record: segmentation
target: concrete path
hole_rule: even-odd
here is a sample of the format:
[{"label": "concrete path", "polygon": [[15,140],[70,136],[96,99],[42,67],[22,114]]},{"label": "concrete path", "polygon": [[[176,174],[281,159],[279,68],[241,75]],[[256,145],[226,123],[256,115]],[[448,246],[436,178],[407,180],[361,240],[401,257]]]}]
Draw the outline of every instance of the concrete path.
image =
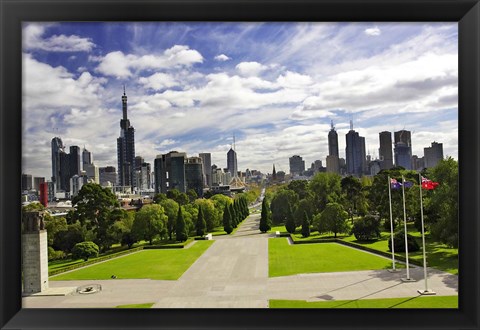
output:
[{"label": "concrete path", "polygon": [[[50,281],[50,287],[69,287],[90,284],[102,284],[102,291],[94,294],[73,294],[65,296],[39,297],[24,297],[24,308],[45,307],[79,308],[86,307],[114,307],[121,304],[154,303],[153,308],[268,308],[268,299],[285,299],[315,301],[342,300],[400,297],[413,297],[418,295],[417,290],[424,289],[423,271],[421,267],[410,268],[410,275],[418,282],[402,282],[400,278],[405,277],[405,268],[396,273],[391,273],[386,270],[306,274],[268,278],[268,240],[273,234],[261,234],[258,229],[260,214],[253,214],[244,221],[233,235],[214,237],[215,243],[176,281],[142,280],[70,281]],[[438,270],[429,269],[429,287],[439,295],[458,295],[458,277]]]}]

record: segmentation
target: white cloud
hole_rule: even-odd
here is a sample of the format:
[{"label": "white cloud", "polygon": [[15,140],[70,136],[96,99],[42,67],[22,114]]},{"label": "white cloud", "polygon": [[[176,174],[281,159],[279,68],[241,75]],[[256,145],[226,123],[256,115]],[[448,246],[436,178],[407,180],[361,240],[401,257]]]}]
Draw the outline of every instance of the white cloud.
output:
[{"label": "white cloud", "polygon": [[100,62],[96,70],[101,73],[108,76],[113,76],[117,78],[128,78],[136,71],[156,69],[173,69],[183,67],[189,67],[197,63],[203,62],[203,57],[198,51],[190,49],[188,46],[176,45],[171,48],[166,50],[160,55],[147,55],[139,56],[132,54],[125,55],[122,51],[117,51],[109,53],[102,58],[91,57],[91,60],[96,60]]},{"label": "white cloud", "polygon": [[231,58],[224,54],[221,54],[214,57],[214,59],[218,61],[224,62],[225,61],[231,60]]},{"label": "white cloud", "polygon": [[372,28],[369,28],[365,29],[364,33],[369,36],[377,36],[381,35],[381,30],[376,26]]},{"label": "white cloud", "polygon": [[267,69],[267,66],[261,64],[257,62],[242,62],[238,64],[237,64],[236,68],[240,73],[241,75],[248,76],[256,76],[258,75]]},{"label": "white cloud", "polygon": [[23,30],[23,44],[24,50],[40,50],[54,52],[90,52],[95,46],[95,45],[90,38],[84,38],[74,35],[54,35],[44,39],[42,37],[46,30],[52,24],[28,24]]},{"label": "white cloud", "polygon": [[147,77],[141,77],[138,81],[146,88],[148,88],[154,90],[161,90],[167,88],[173,87],[179,85],[179,82],[175,80],[175,78],[171,75],[159,72]]}]

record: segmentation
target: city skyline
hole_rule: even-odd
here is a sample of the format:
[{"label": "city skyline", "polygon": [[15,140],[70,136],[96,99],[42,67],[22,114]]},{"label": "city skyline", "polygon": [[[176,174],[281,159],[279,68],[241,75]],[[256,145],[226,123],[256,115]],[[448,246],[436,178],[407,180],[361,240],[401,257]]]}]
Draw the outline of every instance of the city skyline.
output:
[{"label": "city skyline", "polygon": [[318,158],[324,162],[328,153],[328,135],[332,119],[338,134],[339,157],[345,158],[345,138],[352,120],[356,132],[365,137],[367,154],[379,157],[379,132],[407,130],[412,131],[412,154],[422,157],[424,148],[429,147],[441,131],[444,155],[457,158],[458,152],[458,80],[457,53],[458,31],[456,23],[164,23],[43,23],[23,25],[23,172],[38,176],[51,177],[50,141],[55,136],[60,136],[66,146],[86,146],[99,166],[117,166],[116,140],[119,133],[118,123],[122,116],[121,96],[125,84],[129,110],[128,116],[135,129],[135,153],[153,166],[155,156],[174,150],[196,156],[200,153],[212,153],[211,163],[223,168],[227,167],[227,153],[233,143],[234,134],[239,170],[254,169],[270,174],[274,163],[277,171],[289,172],[288,160],[294,155],[302,155],[307,167]]}]

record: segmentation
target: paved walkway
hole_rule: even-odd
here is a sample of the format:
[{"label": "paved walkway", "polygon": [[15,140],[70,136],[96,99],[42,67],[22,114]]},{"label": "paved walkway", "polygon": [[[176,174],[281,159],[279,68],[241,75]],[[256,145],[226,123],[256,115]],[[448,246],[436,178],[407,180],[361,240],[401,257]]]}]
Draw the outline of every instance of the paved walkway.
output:
[{"label": "paved walkway", "polygon": [[[400,278],[405,277],[405,268],[394,274],[385,270],[306,274],[268,278],[268,240],[273,234],[263,234],[258,231],[259,214],[253,214],[244,221],[233,235],[215,237],[215,243],[176,281],[142,280],[70,281],[50,281],[50,287],[69,287],[90,284],[102,284],[102,291],[94,294],[73,294],[65,296],[35,297],[27,297],[23,299],[24,307],[60,307],[64,308],[101,307],[112,307],[123,304],[154,303],[153,308],[168,308],[172,307],[185,308],[268,308],[268,299],[284,299],[316,301],[397,297],[412,297],[418,295],[417,290],[424,288],[423,271],[421,267],[410,268],[410,276],[419,281],[415,282],[402,282]],[[438,270],[429,269],[429,287],[439,295],[458,295],[458,277]]]}]

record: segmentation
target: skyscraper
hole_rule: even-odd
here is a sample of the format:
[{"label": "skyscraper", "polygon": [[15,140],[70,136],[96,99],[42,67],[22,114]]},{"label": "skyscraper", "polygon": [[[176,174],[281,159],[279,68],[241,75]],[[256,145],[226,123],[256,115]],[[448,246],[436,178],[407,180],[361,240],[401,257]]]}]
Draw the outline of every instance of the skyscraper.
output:
[{"label": "skyscraper", "polygon": [[185,171],[185,164],[186,154],[175,151],[171,151],[168,154],[158,155],[154,161],[155,185],[155,193],[165,193],[172,189],[176,189],[182,192],[186,192]]},{"label": "skyscraper", "polygon": [[64,147],[62,140],[58,137],[54,137],[51,142],[52,170],[52,182],[54,183],[54,187],[55,191],[69,191],[69,175],[68,177],[69,169],[68,156],[65,152]]},{"label": "skyscraper", "polygon": [[365,139],[364,137],[359,136],[359,133],[353,130],[353,124],[351,121],[350,126],[350,131],[346,135],[346,158],[347,174],[354,175],[360,177],[365,173],[366,169]]},{"label": "skyscraper", "polygon": [[185,171],[186,191],[192,189],[196,192],[198,197],[203,197],[203,182],[202,159],[199,157],[190,157],[186,159],[185,167]]},{"label": "skyscraper", "polygon": [[231,147],[227,154],[227,171],[230,172],[232,177],[236,176],[237,174],[238,169],[237,166],[237,156],[236,151]]},{"label": "skyscraper", "polygon": [[340,169],[339,162],[338,137],[338,135],[336,131],[332,120],[331,125],[331,129],[328,134],[328,140],[329,154],[326,158],[326,162],[327,172],[339,173]]},{"label": "skyscraper", "polygon": [[78,146],[70,146],[70,152],[68,157],[69,159],[69,179],[74,175],[80,175],[81,173],[81,162],[82,164],[80,149]]},{"label": "skyscraper", "polygon": [[117,140],[118,176],[119,174],[118,184],[121,186],[130,186],[134,185],[134,175],[135,153],[135,148],[134,127],[130,125],[130,122],[127,117],[127,97],[124,88],[124,92],[122,98],[122,107],[123,117],[120,122],[120,136]]},{"label": "skyscraper", "polygon": [[431,168],[436,166],[437,165],[439,161],[443,159],[443,145],[442,143],[438,143],[434,141],[434,142],[431,143],[431,147],[428,147],[424,148],[424,158],[425,164],[424,164],[426,168]]},{"label": "skyscraper", "polygon": [[329,155],[339,157],[338,140],[338,135],[333,124],[333,121],[331,121],[331,129],[328,134],[328,141],[329,151]]},{"label": "skyscraper", "polygon": [[302,174],[305,170],[305,162],[302,158],[302,157],[298,155],[295,155],[289,158],[290,175],[291,174],[292,176],[297,175],[302,175]]},{"label": "skyscraper", "polygon": [[394,146],[395,164],[396,166],[400,166],[406,169],[411,170],[412,168],[412,164],[411,131],[401,130],[394,133],[394,138],[395,148]]},{"label": "skyscraper", "polygon": [[203,169],[202,170],[203,174],[205,178],[205,184],[209,187],[213,186],[212,185],[212,172],[211,165],[212,167],[211,160],[211,153],[200,153],[199,156],[202,160]]},{"label": "skyscraper", "polygon": [[393,166],[392,143],[392,141],[391,132],[387,131],[384,131],[379,133],[379,138],[380,144],[379,153],[381,164],[380,162],[381,169],[391,169]]},{"label": "skyscraper", "polygon": [[82,164],[84,165],[88,164],[92,164],[93,162],[93,158],[92,153],[87,150],[84,145],[84,148],[82,154]]}]

